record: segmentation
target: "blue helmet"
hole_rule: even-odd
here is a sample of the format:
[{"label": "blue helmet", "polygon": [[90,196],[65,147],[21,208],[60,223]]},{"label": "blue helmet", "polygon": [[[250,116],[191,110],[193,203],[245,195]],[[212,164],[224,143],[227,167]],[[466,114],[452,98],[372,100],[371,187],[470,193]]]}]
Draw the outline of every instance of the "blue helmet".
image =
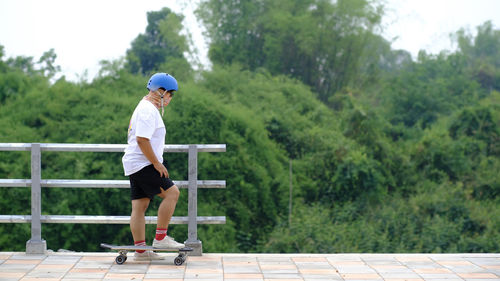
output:
[{"label": "blue helmet", "polygon": [[178,89],[178,85],[176,79],[172,76],[166,73],[157,73],[152,76],[151,77],[147,85],[147,89],[151,91],[155,91],[159,89],[159,88],[163,88],[167,91],[173,91],[171,90],[177,91]]}]

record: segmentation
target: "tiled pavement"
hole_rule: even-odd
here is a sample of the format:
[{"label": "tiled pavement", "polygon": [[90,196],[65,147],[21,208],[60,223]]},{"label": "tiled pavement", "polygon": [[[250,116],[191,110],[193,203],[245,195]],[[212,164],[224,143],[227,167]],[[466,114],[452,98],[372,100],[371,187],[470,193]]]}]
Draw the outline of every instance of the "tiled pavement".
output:
[{"label": "tiled pavement", "polygon": [[114,260],[117,254],[112,252],[104,253],[51,253],[42,256],[25,254],[18,252],[0,252],[0,280],[153,280],[274,280],[278,281],[289,280],[321,280],[354,281],[358,280],[419,281],[427,280],[434,281],[500,281],[500,254],[205,254],[200,257],[190,257],[182,267],[173,265],[174,253],[166,253],[167,259],[163,261],[147,262],[133,262],[130,252],[128,261],[122,265],[115,264]]}]

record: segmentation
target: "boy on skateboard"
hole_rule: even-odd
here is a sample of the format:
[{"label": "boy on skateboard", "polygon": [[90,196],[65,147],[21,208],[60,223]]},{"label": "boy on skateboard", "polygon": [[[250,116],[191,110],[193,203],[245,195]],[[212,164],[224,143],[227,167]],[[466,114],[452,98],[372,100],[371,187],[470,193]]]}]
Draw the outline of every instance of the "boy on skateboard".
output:
[{"label": "boy on skateboard", "polygon": [[[158,248],[179,249],[186,246],[177,242],[167,235],[167,229],[175,209],[179,194],[179,189],[169,177],[168,171],[164,165],[162,156],[165,143],[165,136],[166,132],[164,123],[162,119],[164,109],[170,102],[178,86],[176,79],[167,73],[156,73],[150,79],[147,85],[149,92],[139,103],[132,114],[128,131],[128,144],[122,159],[125,175],[129,176],[131,192],[132,211],[130,221],[131,232],[136,246],[146,246],[145,235],[145,213],[151,200],[156,196],[163,198],[158,210],[158,217],[156,233],[152,246]],[[136,251],[134,255],[135,260],[156,260],[165,258],[151,251]]]}]

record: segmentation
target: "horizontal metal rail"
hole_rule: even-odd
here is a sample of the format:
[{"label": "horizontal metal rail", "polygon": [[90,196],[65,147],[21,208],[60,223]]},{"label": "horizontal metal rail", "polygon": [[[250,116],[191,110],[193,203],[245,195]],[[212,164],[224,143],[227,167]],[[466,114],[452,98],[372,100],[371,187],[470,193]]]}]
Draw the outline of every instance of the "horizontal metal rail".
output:
[{"label": "horizontal metal rail", "polygon": [[[67,144],[45,143],[40,144],[40,151],[55,151],[78,152],[124,152],[127,145],[123,144]],[[31,143],[0,143],[0,151],[31,151]],[[196,147],[198,152],[226,152],[226,144],[197,144]],[[189,152],[189,145],[165,145],[164,152]]]},{"label": "horizontal metal rail", "polygon": [[[31,238],[26,245],[26,253],[35,254],[42,254],[46,252],[46,241],[41,238],[41,223],[69,223],[92,224],[127,224],[131,221],[129,216],[59,215],[41,215],[41,188],[129,188],[129,180],[88,180],[66,179],[41,179],[41,152],[46,151],[73,152],[119,152],[123,153],[127,145],[123,144],[72,144],[50,143],[0,143],[0,151],[31,151],[31,179],[0,179],[0,187],[31,187],[31,215],[0,215],[0,223],[31,223]],[[208,217],[204,216],[197,216],[197,188],[226,188],[226,180],[197,180],[197,153],[202,152],[226,152],[226,144],[192,144],[190,145],[164,145],[164,152],[184,152],[188,154],[188,181],[175,181],[178,188],[188,188],[188,217],[172,217],[171,224],[188,224],[188,239],[185,244],[193,248],[192,255],[202,255],[201,242],[197,237],[197,224],[225,224],[227,219],[223,216]],[[146,217],[146,224],[157,224],[157,217]]]},{"label": "horizontal metal rail", "polygon": [[[42,223],[58,223],[62,224],[66,223],[87,224],[129,224],[130,220],[130,216],[110,216],[72,215],[41,215],[40,219]],[[31,215],[0,215],[0,223],[31,223]],[[197,224],[226,224],[226,216],[197,216]],[[170,224],[188,224],[189,218],[190,217],[184,216],[171,217]],[[145,216],[146,224],[157,224],[157,216]]]},{"label": "horizontal metal rail", "polygon": [[[41,180],[41,187],[64,188],[129,188],[131,183],[127,180],[65,180],[50,179],[46,180]],[[0,179],[0,187],[31,187],[31,180],[27,179]],[[226,180],[197,180],[197,188],[226,188]],[[173,181],[179,188],[188,188],[188,181]]]}]

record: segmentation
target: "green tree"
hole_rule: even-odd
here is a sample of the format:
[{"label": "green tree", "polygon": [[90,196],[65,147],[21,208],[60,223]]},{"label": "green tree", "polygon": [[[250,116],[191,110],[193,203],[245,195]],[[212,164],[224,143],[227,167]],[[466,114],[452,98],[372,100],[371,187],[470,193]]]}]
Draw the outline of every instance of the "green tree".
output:
[{"label": "green tree", "polygon": [[455,37],[460,51],[468,58],[471,73],[475,79],[481,84],[481,86],[489,90],[500,90],[500,30],[495,30],[491,21],[488,21],[477,27],[477,35],[474,36],[462,29],[456,33]]},{"label": "green tree", "polygon": [[55,61],[57,57],[56,53],[55,53],[54,49],[50,49],[49,51],[43,53],[38,62],[40,66],[40,70],[39,70],[43,76],[49,78],[49,79],[54,77],[61,69],[61,67],[57,65],[55,65]]},{"label": "green tree", "polygon": [[[127,50],[126,61],[126,65],[130,72],[146,75],[156,71],[166,71],[177,77],[189,77],[191,68],[183,54],[190,51],[186,36],[180,34],[182,27],[183,16],[173,13],[169,8],[163,8],[162,10],[149,12],[147,16],[148,22],[145,33],[138,36],[133,41],[129,50]],[[180,69],[176,68],[180,65]]]},{"label": "green tree", "polygon": [[403,124],[408,127],[418,126],[424,128],[435,122],[441,115],[445,115],[461,107],[476,103],[478,98],[485,95],[479,84],[469,78],[467,70],[466,57],[462,54],[458,53],[449,56],[443,53],[436,56],[428,55],[424,52],[420,52],[418,61],[406,66],[404,70],[389,79],[383,90],[384,103],[388,110],[388,119],[394,124]]},{"label": "green tree", "polygon": [[254,1],[210,0],[202,3],[197,12],[204,22],[211,42],[209,56],[214,63],[223,64],[239,63],[246,69],[255,70],[263,66],[273,74],[284,74],[297,78],[313,88],[318,94],[321,101],[326,102],[332,94],[353,82],[362,67],[361,59],[376,28],[380,22],[382,11],[381,7],[371,2],[363,0],[334,2],[319,0],[300,1],[296,0],[278,1]]}]

